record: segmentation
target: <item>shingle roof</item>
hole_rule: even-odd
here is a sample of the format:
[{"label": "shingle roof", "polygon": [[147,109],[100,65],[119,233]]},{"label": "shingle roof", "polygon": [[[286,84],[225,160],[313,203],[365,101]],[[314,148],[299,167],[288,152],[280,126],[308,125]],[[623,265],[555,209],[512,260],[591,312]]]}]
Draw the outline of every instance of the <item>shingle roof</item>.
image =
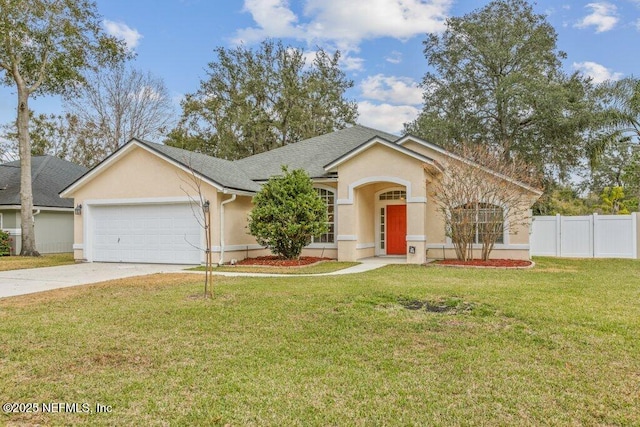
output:
[{"label": "shingle roof", "polygon": [[218,158],[165,145],[137,139],[141,143],[154,150],[180,163],[188,168],[192,169],[199,174],[217,183],[222,187],[237,190],[243,190],[254,192],[259,190],[260,186],[254,182],[246,175],[244,170],[238,166],[235,162]]},{"label": "shingle roof", "polygon": [[398,136],[359,125],[351,127],[284,146],[276,149],[239,160],[234,162],[242,169],[249,178],[260,181],[281,173],[281,165],[287,165],[291,169],[304,169],[312,179],[331,176],[331,174],[325,171],[324,166],[376,136],[392,141],[397,141]]},{"label": "shingle roof", "polygon": [[132,143],[136,143],[186,168],[191,169],[218,186],[220,188],[253,193],[260,190],[260,186],[256,181],[266,181],[272,176],[280,174],[282,165],[286,165],[291,169],[304,169],[311,178],[332,177],[336,174],[325,171],[324,166],[337,159],[366,142],[377,137],[394,142],[398,140],[398,136],[363,126],[357,125],[351,127],[284,146],[273,150],[235,161],[224,160],[199,153],[135,138],[102,162],[91,171],[63,188],[66,193],[107,163],[108,159],[116,155]]},{"label": "shingle roof", "polygon": [[[87,169],[81,166],[53,156],[34,156],[31,161],[33,198],[35,207],[48,207],[73,208],[73,199],[64,199],[59,197],[60,191],[85,173]],[[20,205],[20,160],[0,164],[0,205]]]}]

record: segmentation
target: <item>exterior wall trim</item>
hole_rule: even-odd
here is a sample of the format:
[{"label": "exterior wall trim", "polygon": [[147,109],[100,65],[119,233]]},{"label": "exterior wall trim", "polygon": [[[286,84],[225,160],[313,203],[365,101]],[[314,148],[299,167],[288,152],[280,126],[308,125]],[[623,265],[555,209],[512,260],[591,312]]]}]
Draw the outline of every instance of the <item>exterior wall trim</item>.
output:
[{"label": "exterior wall trim", "polygon": [[[255,250],[259,250],[266,249],[266,247],[264,247],[258,244],[251,244],[249,245],[225,245],[224,248],[225,252],[232,251]],[[221,251],[221,247],[219,246],[213,246],[212,248],[212,252],[216,253],[220,253]]]},{"label": "exterior wall trim", "polygon": [[374,248],[376,247],[375,243],[371,242],[373,243],[360,243],[356,244],[356,249],[365,249]]},{"label": "exterior wall trim", "polygon": [[[495,244],[493,250],[530,250],[530,245],[528,244]],[[454,249],[454,245],[451,243],[430,243],[426,244],[426,249],[442,249],[444,246],[444,249]],[[473,244],[472,246],[473,250],[482,248],[482,244]]]},{"label": "exterior wall trim", "polygon": [[427,240],[427,236],[425,235],[406,235],[406,240],[409,241],[417,241],[426,242]]},{"label": "exterior wall trim", "polygon": [[372,176],[360,179],[353,182],[348,186],[348,199],[337,199],[337,205],[352,205],[354,202],[354,190],[359,187],[367,184],[381,182],[390,182],[402,186],[406,188],[407,196],[406,203],[427,203],[427,197],[412,197],[412,182],[401,178],[390,176]]},{"label": "exterior wall trim", "polygon": [[357,236],[355,235],[338,235],[337,237],[337,241],[357,241]]},{"label": "exterior wall trim", "polygon": [[88,199],[84,201],[84,205],[127,205],[150,204],[174,204],[191,203],[198,204],[193,199],[187,196],[182,196],[180,197],[168,197],[146,198],[132,198],[110,199]]}]

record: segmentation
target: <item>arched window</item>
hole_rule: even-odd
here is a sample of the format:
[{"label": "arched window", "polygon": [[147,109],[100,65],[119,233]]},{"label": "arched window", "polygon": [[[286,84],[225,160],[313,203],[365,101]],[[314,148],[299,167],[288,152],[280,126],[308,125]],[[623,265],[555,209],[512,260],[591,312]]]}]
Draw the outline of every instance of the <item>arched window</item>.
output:
[{"label": "arched window", "polygon": [[335,243],[335,193],[333,190],[325,188],[315,188],[316,191],[325,204],[327,211],[327,218],[328,232],[312,238],[312,243]]},{"label": "arched window", "polygon": [[452,226],[462,230],[466,229],[473,233],[473,243],[481,243],[491,236],[496,236],[495,243],[504,243],[504,213],[502,208],[495,205],[484,203],[467,203],[452,210]]}]

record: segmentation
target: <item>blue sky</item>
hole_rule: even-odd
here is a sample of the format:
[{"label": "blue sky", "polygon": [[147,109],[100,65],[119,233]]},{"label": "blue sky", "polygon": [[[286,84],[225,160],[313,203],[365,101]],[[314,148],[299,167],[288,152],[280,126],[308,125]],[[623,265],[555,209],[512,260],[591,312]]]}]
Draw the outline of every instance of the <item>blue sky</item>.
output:
[{"label": "blue sky", "polygon": [[[487,0],[224,0],[96,0],[106,31],[124,39],[137,56],[132,66],[163,79],[174,99],[178,113],[180,99],[186,94],[197,90],[201,79],[206,78],[206,65],[214,59],[213,49],[218,46],[232,48],[240,42],[252,47],[267,37],[282,39],[285,43],[301,47],[311,54],[319,46],[331,51],[338,49],[343,53],[342,67],[355,84],[346,96],[357,101],[359,106],[359,123],[397,134],[401,132],[403,123],[414,119],[422,105],[421,89],[417,86],[428,68],[421,47],[426,33],[443,31],[446,17],[464,15],[487,4]],[[581,1],[577,0],[538,0],[533,7],[537,13],[545,14],[558,33],[558,48],[568,54],[563,66],[567,72],[579,71],[599,81],[633,75],[640,76],[640,0]],[[3,87],[0,91],[0,123],[10,122],[14,118],[15,90]],[[61,102],[55,98],[40,98],[30,105],[38,113],[61,113]]]}]

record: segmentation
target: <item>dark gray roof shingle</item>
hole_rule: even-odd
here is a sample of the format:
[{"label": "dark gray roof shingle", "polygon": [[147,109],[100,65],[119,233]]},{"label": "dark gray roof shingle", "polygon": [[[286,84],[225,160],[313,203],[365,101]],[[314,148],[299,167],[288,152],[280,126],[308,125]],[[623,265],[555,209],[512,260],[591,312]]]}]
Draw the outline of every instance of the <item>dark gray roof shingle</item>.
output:
[{"label": "dark gray roof shingle", "polygon": [[[59,197],[59,192],[86,172],[86,168],[53,156],[33,156],[32,161],[32,184],[34,207],[41,207],[73,208],[73,199],[64,199]],[[0,165],[0,205],[20,205],[20,160]]]},{"label": "dark gray roof shingle", "polygon": [[255,192],[259,190],[260,186],[251,180],[237,164],[231,161],[217,158],[206,155],[156,143],[137,139],[141,143],[154,150],[176,161],[225,188]]},{"label": "dark gray roof shingle", "polygon": [[396,141],[399,137],[395,135],[360,125],[351,127],[284,146],[276,149],[239,160],[234,162],[244,171],[247,176],[253,180],[266,180],[272,176],[281,174],[281,165],[287,165],[290,170],[302,168],[308,173],[311,178],[319,178],[332,176],[324,170],[324,166],[328,164],[376,136],[391,141]]}]

